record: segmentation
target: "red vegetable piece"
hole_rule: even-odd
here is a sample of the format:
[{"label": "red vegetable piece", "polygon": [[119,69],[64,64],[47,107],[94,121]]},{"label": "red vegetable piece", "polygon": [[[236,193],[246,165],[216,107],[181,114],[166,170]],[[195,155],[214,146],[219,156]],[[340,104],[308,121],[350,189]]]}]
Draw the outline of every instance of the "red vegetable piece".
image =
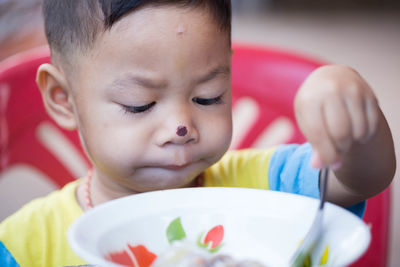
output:
[{"label": "red vegetable piece", "polygon": [[224,229],[222,225],[218,225],[214,227],[206,234],[206,235],[204,239],[204,244],[209,244],[207,243],[212,242],[211,245],[211,249],[215,248],[216,247],[220,244],[223,239],[224,235]]},{"label": "red vegetable piece", "polygon": [[126,266],[132,267],[136,267],[135,266],[127,252],[125,250],[120,252],[115,252],[109,253],[108,257],[112,262]]},{"label": "red vegetable piece", "polygon": [[128,247],[135,257],[137,262],[139,266],[137,267],[149,267],[157,257],[156,254],[153,253],[149,251],[146,247],[142,245],[132,246],[128,244]]}]

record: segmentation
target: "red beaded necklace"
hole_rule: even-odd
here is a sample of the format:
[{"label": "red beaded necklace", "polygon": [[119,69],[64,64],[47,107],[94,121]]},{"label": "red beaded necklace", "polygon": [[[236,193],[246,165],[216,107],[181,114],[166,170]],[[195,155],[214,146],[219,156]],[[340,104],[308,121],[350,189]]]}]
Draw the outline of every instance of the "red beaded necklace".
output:
[{"label": "red beaded necklace", "polygon": [[89,209],[93,208],[93,206],[90,194],[90,190],[91,178],[93,173],[93,169],[90,169],[87,174],[84,189],[85,189],[84,194],[85,192],[85,203],[87,208]]}]

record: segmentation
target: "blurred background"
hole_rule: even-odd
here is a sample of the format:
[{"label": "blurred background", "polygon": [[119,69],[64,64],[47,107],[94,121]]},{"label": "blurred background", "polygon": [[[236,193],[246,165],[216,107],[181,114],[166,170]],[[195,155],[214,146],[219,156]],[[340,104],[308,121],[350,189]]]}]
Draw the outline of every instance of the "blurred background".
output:
[{"label": "blurred background", "polygon": [[[400,61],[400,1],[396,0],[232,0],[233,10],[232,42],[267,46],[295,52],[330,63],[347,64],[357,69],[373,88],[391,127],[396,148],[398,167],[400,162]],[[20,51],[45,44],[40,15],[40,0],[0,0],[0,61]],[[40,174],[36,174],[37,179],[27,180],[22,179],[25,170],[0,173],[0,221],[28,200],[47,193],[57,188],[54,184],[47,183],[40,179]],[[389,266],[395,267],[400,260],[400,236],[400,171],[397,171],[392,188],[392,195]],[[9,203],[15,193],[23,196],[20,203]],[[86,164],[76,171],[77,176],[85,174]],[[0,105],[5,102],[4,90],[0,90]],[[0,143],[7,139],[0,131]],[[1,124],[4,117],[0,117]]]},{"label": "blurred background", "polygon": [[374,90],[390,125],[395,143],[398,170],[391,188],[392,194],[389,265],[392,267],[399,266],[400,258],[400,197],[400,108],[400,1],[393,0],[233,0],[233,42],[253,43],[280,48],[312,56],[327,62],[351,65],[367,80]]},{"label": "blurred background", "polygon": [[41,0],[0,0],[0,61],[18,52],[26,50],[33,47],[43,45],[45,42],[45,38],[43,28],[43,22],[41,14]]}]

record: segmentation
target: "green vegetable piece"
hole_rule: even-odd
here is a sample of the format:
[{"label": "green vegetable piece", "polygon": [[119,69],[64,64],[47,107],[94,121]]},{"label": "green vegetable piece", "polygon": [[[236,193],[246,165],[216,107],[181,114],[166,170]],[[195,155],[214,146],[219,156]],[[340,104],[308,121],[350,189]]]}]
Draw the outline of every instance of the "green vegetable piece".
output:
[{"label": "green vegetable piece", "polygon": [[209,244],[204,244],[202,241],[202,239],[203,233],[201,233],[198,238],[197,240],[197,244],[199,247],[207,249],[208,245]]},{"label": "green vegetable piece", "polygon": [[300,255],[293,264],[292,267],[295,266],[308,267],[312,266],[312,262],[310,253],[302,253],[304,254],[300,254]]},{"label": "green vegetable piece", "polygon": [[209,248],[209,243],[203,243],[202,240],[203,233],[201,233],[198,238],[197,240],[197,244],[199,247],[204,249],[210,252],[211,253],[215,253],[217,252],[222,248],[223,244],[224,243],[221,243],[217,246],[214,248]]},{"label": "green vegetable piece", "polygon": [[311,256],[312,255],[308,254],[304,262],[304,265],[302,266],[307,267],[311,267],[312,265]]},{"label": "green vegetable piece", "polygon": [[210,252],[212,253],[216,253],[217,252],[222,248],[223,244],[222,243],[220,244],[214,248],[209,249]]},{"label": "green vegetable piece", "polygon": [[180,217],[178,217],[171,222],[167,228],[166,233],[169,244],[175,241],[184,239],[186,236],[185,232],[182,226]]}]

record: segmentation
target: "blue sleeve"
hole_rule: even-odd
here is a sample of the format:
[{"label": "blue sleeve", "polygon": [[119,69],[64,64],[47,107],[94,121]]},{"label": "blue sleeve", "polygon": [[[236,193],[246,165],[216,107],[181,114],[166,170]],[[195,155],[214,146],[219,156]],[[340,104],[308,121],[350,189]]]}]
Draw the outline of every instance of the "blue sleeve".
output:
[{"label": "blue sleeve", "polygon": [[5,267],[18,267],[21,266],[17,263],[12,255],[2,242],[0,240],[0,266]]},{"label": "blue sleeve", "polygon": [[[292,193],[311,197],[315,198],[319,198],[320,194],[319,189],[319,170],[312,168],[310,163],[312,154],[312,146],[308,143],[301,145],[294,144],[290,145],[284,145],[278,146],[271,158],[270,165],[268,172],[269,188],[272,190]],[[350,211],[360,217],[362,217],[365,211],[366,201],[362,202],[347,208]]]}]

